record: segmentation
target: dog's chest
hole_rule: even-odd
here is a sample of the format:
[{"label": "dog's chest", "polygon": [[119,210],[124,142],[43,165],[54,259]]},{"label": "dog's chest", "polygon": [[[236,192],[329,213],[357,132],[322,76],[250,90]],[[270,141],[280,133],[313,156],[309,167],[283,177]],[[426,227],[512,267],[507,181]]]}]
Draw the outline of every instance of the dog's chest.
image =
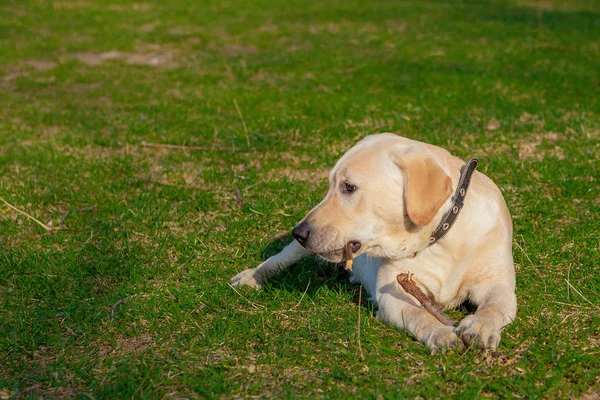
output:
[{"label": "dog's chest", "polygon": [[452,308],[463,302],[467,295],[466,290],[462,287],[463,279],[466,268],[466,263],[453,255],[439,250],[433,251],[429,248],[414,257],[394,262],[394,268],[398,273],[405,272],[413,273],[415,279],[429,296],[433,298],[436,303],[445,308]]}]

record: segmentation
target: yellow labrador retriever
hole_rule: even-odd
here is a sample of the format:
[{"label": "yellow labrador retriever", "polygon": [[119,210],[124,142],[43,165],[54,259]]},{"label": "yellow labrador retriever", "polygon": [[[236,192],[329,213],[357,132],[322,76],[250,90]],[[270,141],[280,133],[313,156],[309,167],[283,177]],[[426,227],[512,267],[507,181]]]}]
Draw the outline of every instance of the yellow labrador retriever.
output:
[{"label": "yellow labrador retriever", "polygon": [[[351,280],[362,284],[378,307],[377,317],[390,324],[409,331],[434,352],[465,344],[493,349],[498,345],[502,328],[512,322],[516,313],[515,278],[512,250],[512,224],[509,212],[499,189],[487,176],[474,170],[477,161],[466,164],[442,148],[390,134],[377,134],[363,139],[344,155],[329,174],[329,190],[324,200],[311,211],[292,231],[295,240],[276,255],[271,257],[256,268],[243,271],[232,279],[231,284],[260,287],[264,280],[309,254],[315,254],[333,262],[344,261],[345,247],[349,242],[355,257]],[[476,312],[466,317],[455,327],[443,325],[430,314],[396,282],[396,276],[403,272],[412,272],[416,282],[434,302],[447,310],[467,301],[477,306]]]}]

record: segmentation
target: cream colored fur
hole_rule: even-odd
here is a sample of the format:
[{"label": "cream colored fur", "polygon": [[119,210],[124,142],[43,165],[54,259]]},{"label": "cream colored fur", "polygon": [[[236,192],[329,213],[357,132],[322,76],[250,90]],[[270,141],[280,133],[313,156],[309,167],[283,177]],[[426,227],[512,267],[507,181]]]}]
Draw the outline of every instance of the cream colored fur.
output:
[{"label": "cream colored fur", "polygon": [[[499,189],[488,177],[477,171],[473,174],[463,210],[446,236],[429,248],[428,238],[451,205],[463,162],[442,148],[390,134],[378,134],[365,138],[348,151],[336,164],[329,176],[329,190],[324,200],[302,220],[310,227],[310,237],[303,247],[295,240],[280,252],[255,268],[243,271],[232,279],[231,284],[260,287],[264,280],[309,254],[315,254],[334,262],[342,261],[344,245],[351,240],[362,243],[355,259],[351,280],[364,286],[378,306],[377,317],[394,326],[406,329],[434,352],[464,344],[495,349],[499,343],[502,328],[514,320],[516,312],[515,279],[512,251],[512,224],[510,215]],[[478,307],[476,312],[463,319],[456,328],[442,325],[397,284],[396,275],[407,271],[414,273],[415,280],[431,299],[444,308],[454,308],[467,300]],[[343,189],[347,183],[357,186],[353,193],[345,193]]]}]

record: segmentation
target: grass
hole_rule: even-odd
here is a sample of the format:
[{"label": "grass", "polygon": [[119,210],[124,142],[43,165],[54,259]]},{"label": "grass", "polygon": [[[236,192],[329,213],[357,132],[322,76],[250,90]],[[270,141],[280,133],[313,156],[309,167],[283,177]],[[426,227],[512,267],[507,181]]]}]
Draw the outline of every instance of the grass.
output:
[{"label": "grass", "polygon": [[[178,398],[251,397],[407,398],[456,397],[597,398],[600,394],[600,284],[599,209],[600,150],[599,87],[600,6],[594,0],[472,2],[417,1],[321,2],[147,0],[139,3],[98,0],[48,2],[31,0],[0,3],[0,198],[45,223],[62,229],[49,231],[22,214],[0,203],[0,397]],[[280,239],[325,194],[327,170],[344,151],[367,134],[390,131],[445,147],[463,158],[478,156],[483,170],[501,187],[514,218],[514,250],[518,281],[518,319],[506,329],[498,352],[433,355],[408,335],[378,322],[365,296],[358,309],[359,288],[348,284],[344,271],[309,258],[271,281],[264,291],[229,288],[229,278],[283,247]],[[190,148],[153,147],[148,144],[168,144]]]}]

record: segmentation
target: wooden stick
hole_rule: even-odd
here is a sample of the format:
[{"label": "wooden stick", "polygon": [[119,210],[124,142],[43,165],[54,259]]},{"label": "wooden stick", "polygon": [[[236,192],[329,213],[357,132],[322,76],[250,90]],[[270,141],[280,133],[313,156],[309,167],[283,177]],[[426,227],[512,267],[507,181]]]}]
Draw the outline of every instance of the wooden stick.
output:
[{"label": "wooden stick", "polygon": [[407,293],[411,295],[421,303],[424,308],[443,324],[449,326],[457,326],[457,323],[451,318],[438,306],[422,292],[420,288],[417,286],[412,278],[413,274],[406,272],[407,273],[402,273],[397,276],[397,281]]},{"label": "wooden stick", "polygon": [[353,246],[351,242],[348,242],[345,247],[343,256],[345,260],[345,269],[348,271],[352,271],[353,265]]}]

